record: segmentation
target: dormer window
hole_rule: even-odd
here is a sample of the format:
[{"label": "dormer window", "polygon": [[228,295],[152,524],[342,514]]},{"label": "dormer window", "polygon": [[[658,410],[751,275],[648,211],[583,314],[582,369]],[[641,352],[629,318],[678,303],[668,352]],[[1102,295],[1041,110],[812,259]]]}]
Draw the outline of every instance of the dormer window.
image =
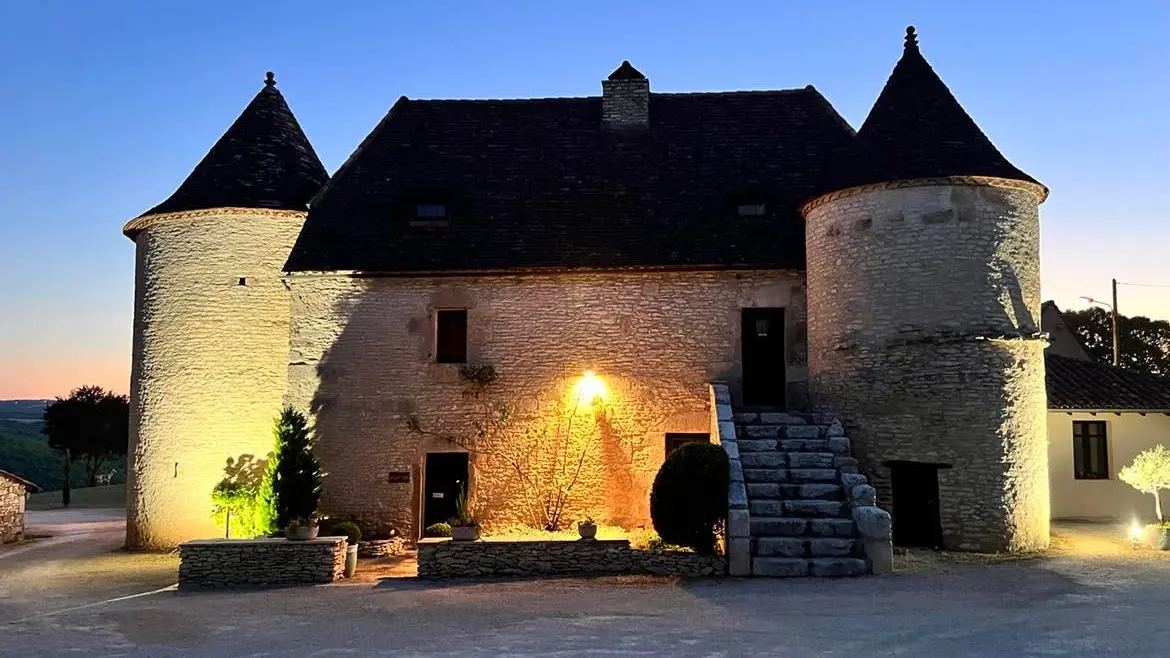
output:
[{"label": "dormer window", "polygon": [[447,206],[444,204],[420,204],[416,206],[416,217],[420,219],[445,219],[447,216]]},{"label": "dormer window", "polygon": [[766,204],[762,203],[742,203],[737,205],[737,215],[741,217],[756,217],[765,216],[767,209]]},{"label": "dormer window", "polygon": [[409,224],[413,227],[446,227],[449,223],[449,209],[446,204],[436,203],[420,203],[415,206],[414,211],[414,217],[411,218]]}]

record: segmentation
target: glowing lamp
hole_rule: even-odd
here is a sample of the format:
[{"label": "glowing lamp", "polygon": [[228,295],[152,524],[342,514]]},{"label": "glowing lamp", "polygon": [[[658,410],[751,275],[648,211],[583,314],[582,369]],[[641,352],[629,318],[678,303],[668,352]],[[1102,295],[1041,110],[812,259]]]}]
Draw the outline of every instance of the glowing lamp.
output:
[{"label": "glowing lamp", "polygon": [[1136,520],[1131,523],[1129,530],[1129,538],[1135,545],[1141,542],[1143,534],[1143,528]]},{"label": "glowing lamp", "polygon": [[591,402],[598,398],[605,398],[607,391],[605,384],[593,371],[585,371],[576,386],[576,391],[579,398]]}]

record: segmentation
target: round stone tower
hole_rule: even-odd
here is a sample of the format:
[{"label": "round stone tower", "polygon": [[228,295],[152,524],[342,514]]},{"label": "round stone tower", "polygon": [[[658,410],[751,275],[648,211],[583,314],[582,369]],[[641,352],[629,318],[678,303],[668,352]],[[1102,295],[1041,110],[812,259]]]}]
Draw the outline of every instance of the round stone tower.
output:
[{"label": "round stone tower", "polygon": [[855,145],[827,192],[805,204],[810,384],[816,404],[840,414],[864,470],[893,514],[895,541],[964,550],[1017,551],[1044,548],[1050,539],[1044,360],[1045,339],[1040,332],[1039,206],[1048,190],[1008,162],[968,116],[920,53],[913,28],[908,28],[904,53],[858,134]]},{"label": "round stone tower", "polygon": [[328,176],[269,73],[264,87],[170,198],[127,224],[123,232],[136,243],[135,304],[130,404],[131,421],[127,491],[127,546],[136,549],[166,548],[188,539],[221,535],[211,520],[211,490],[230,470],[244,478],[273,448],[272,428],[286,387],[289,329],[289,300],[281,278],[284,262],[305,218],[308,203]]}]

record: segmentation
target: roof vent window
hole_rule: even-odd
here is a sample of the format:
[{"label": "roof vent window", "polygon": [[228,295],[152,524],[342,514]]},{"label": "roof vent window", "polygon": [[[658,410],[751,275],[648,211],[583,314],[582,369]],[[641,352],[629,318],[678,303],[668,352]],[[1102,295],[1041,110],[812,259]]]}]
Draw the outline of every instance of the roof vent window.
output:
[{"label": "roof vent window", "polygon": [[748,204],[739,204],[737,207],[737,215],[741,217],[758,217],[766,214],[766,204],[760,203],[750,203]]},{"label": "roof vent window", "polygon": [[448,206],[444,204],[428,203],[416,205],[414,215],[408,224],[412,227],[439,228],[449,226]]},{"label": "roof vent window", "polygon": [[416,217],[426,219],[441,219],[447,217],[447,207],[443,204],[419,204],[416,208]]}]

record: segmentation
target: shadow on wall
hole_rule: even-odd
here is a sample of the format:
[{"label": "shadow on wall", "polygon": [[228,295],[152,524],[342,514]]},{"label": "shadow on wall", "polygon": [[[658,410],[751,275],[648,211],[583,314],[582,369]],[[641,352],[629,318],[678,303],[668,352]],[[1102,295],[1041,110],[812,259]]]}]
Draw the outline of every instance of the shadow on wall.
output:
[{"label": "shadow on wall", "polygon": [[[531,469],[543,473],[560,468],[547,449],[566,419],[552,423],[557,405],[587,369],[597,369],[609,391],[604,414],[578,409],[570,439],[580,443],[587,431],[595,434],[582,460],[580,480],[574,483],[562,528],[589,514],[601,522],[634,527],[649,522],[649,489],[663,457],[665,431],[697,431],[668,425],[681,408],[698,417],[699,431],[706,431],[706,384],[669,371],[647,375],[617,357],[568,310],[551,325],[526,326],[543,338],[516,334],[521,318],[496,319],[495,333],[471,295],[432,284],[380,279],[340,279],[332,281],[292,282],[294,313],[329,316],[334,328],[294,326],[288,402],[310,411],[315,434],[314,450],[327,474],[320,506],[325,515],[356,518],[382,533],[394,529],[404,536],[416,536],[425,501],[422,480],[427,452],[464,451],[467,445],[444,437],[474,437],[484,411],[467,395],[468,385],[455,364],[437,364],[432,353],[435,308],[468,308],[468,364],[492,364],[499,374],[490,391],[516,413],[508,430],[518,443],[534,445]],[[487,528],[532,524],[531,476],[494,454],[472,449],[469,491],[473,510]],[[563,465],[575,468],[573,450]],[[426,433],[411,431],[412,418]]]},{"label": "shadow on wall", "polygon": [[[222,482],[233,484],[240,484],[251,488],[259,486],[264,476],[267,464],[267,459],[256,459],[252,454],[243,454],[236,458],[227,458],[224,471],[225,475]],[[267,458],[271,458],[271,452]]]}]

